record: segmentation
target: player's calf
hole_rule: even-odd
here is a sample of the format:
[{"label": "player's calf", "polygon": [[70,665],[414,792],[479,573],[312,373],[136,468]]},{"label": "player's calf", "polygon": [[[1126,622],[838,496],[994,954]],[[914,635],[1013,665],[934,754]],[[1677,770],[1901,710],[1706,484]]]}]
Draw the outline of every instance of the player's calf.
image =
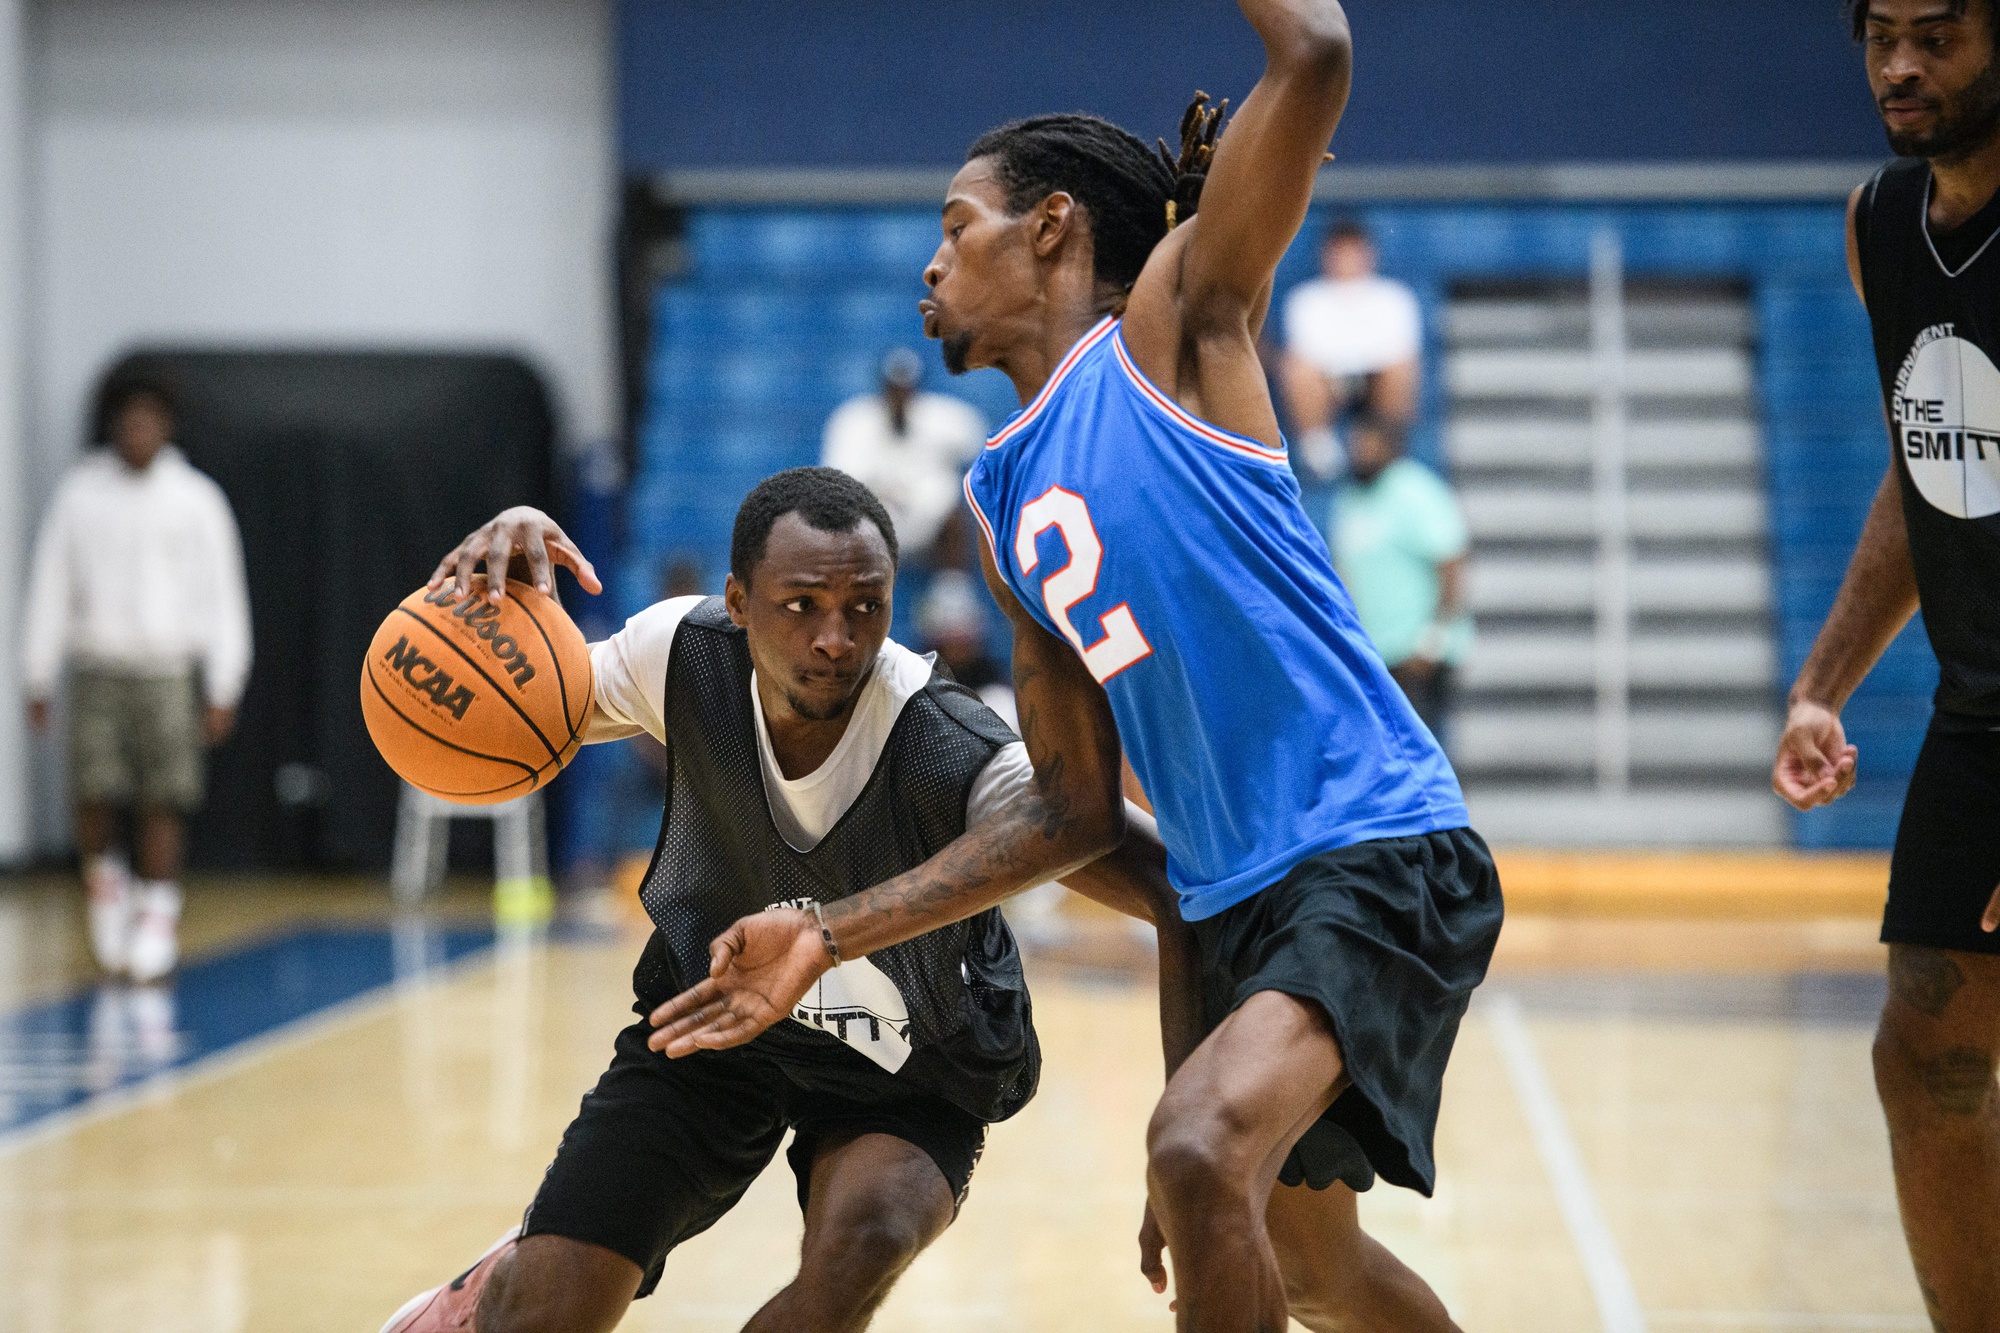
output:
[{"label": "player's calf", "polygon": [[1313,1333],[1460,1333],[1440,1300],[1416,1274],[1360,1228],[1355,1191],[1338,1182],[1324,1189],[1295,1186],[1274,1189],[1267,1211],[1267,1225],[1282,1274],[1290,1317]]},{"label": "player's calf", "polygon": [[2000,1145],[2000,1088],[1996,1088],[1996,1064],[2000,1064],[2000,958],[1908,944],[1890,945],[1890,992],[1873,1046],[1875,1077],[1889,1129],[1899,1203],[1912,1258],[1929,1312],[1939,1327],[1972,1330],[1993,1327],[1991,1314],[2000,1303]]},{"label": "player's calf", "polygon": [[634,1294],[640,1275],[630,1261],[598,1247],[550,1235],[518,1240],[519,1228],[513,1228],[488,1249],[473,1266],[452,1281],[418,1295],[391,1316],[381,1333],[607,1333],[617,1325]]},{"label": "player's calf", "polygon": [[558,1236],[542,1234],[528,1237],[491,1265],[477,1299],[477,1318],[468,1326],[472,1333],[611,1333],[632,1301],[641,1276],[631,1261],[598,1246]]}]

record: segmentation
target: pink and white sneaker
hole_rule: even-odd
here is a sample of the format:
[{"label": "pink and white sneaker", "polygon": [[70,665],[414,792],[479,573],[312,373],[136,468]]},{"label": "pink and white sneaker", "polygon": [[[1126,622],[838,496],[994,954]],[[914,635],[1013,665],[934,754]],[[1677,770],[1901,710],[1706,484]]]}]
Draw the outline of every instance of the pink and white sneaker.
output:
[{"label": "pink and white sneaker", "polygon": [[498,1261],[515,1247],[521,1230],[517,1224],[495,1242],[472,1267],[452,1282],[419,1294],[398,1310],[381,1329],[379,1333],[470,1333],[480,1294]]},{"label": "pink and white sneaker", "polygon": [[91,857],[85,869],[88,904],[89,937],[94,957],[105,972],[115,975],[124,973],[128,967],[131,930],[134,916],[133,883],[129,868],[123,858],[112,854]]},{"label": "pink and white sneaker", "polygon": [[163,881],[140,881],[132,894],[132,916],[124,967],[134,980],[143,984],[159,981],[173,972],[178,963],[178,941],[177,928],[182,908],[182,891],[177,883]]}]

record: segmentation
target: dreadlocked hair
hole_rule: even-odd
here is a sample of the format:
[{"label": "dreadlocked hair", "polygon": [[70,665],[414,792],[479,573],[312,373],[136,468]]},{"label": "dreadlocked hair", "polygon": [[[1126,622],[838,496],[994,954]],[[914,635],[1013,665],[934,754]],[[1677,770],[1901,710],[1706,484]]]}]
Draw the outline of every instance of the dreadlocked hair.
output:
[{"label": "dreadlocked hair", "polygon": [[1167,206],[1167,225],[1169,230],[1196,212],[1216,144],[1226,120],[1229,103],[1227,99],[1210,108],[1208,94],[1198,90],[1184,113],[1180,129],[1180,146],[1177,154],[1171,151],[1163,138],[1157,141],[1160,161],[1174,177],[1174,192]]},{"label": "dreadlocked hair", "polygon": [[991,157],[1010,212],[1022,213],[1057,191],[1070,194],[1091,220],[1095,277],[1121,290],[1131,289],[1153,249],[1174,225],[1194,215],[1215,143],[1223,128],[1227,102],[1210,109],[1207,94],[1198,92],[1182,119],[1180,153],[1174,154],[1162,140],[1156,153],[1130,132],[1100,117],[1079,113],[1044,115],[1006,124],[981,136],[967,152],[967,161]]},{"label": "dreadlocked hair", "polygon": [[[1866,38],[1869,0],[1842,0],[1843,8],[1851,27],[1852,39],[1858,43]],[[1989,0],[1989,26],[1996,53],[2000,53],[2000,0]],[[1955,18],[1963,18],[1968,10],[1968,0],[1945,0],[1945,9]]]}]

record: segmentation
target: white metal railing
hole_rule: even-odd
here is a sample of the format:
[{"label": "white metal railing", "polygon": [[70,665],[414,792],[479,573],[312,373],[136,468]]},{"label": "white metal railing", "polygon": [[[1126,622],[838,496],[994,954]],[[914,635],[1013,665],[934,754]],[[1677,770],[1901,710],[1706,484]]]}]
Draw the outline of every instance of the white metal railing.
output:
[{"label": "white metal railing", "polygon": [[1592,418],[1592,502],[1595,518],[1595,764],[1598,789],[1607,793],[1623,792],[1629,784],[1631,763],[1630,648],[1631,620],[1630,572],[1631,554],[1627,483],[1627,345],[1622,248],[1618,235],[1607,227],[1592,237],[1589,299],[1592,356],[1596,386]]}]

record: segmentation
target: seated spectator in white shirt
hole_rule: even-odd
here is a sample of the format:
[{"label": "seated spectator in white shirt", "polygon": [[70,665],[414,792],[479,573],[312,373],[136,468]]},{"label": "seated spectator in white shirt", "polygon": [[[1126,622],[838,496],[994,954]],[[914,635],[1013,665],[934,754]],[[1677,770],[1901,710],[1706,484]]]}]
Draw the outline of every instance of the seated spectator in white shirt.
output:
[{"label": "seated spectator in white shirt", "polygon": [[[113,374],[100,393],[96,422],[112,447],[93,451],[60,482],[33,550],[22,649],[30,725],[46,729],[59,677],[68,667],[69,777],[86,883],[93,950],[105,971],[148,983],[164,976],[176,965],[184,818],[202,803],[204,749],[229,733],[251,668],[251,629],[239,531],[223,491],[170,444],[175,425],[175,400],[165,383],[131,374]],[[117,818],[131,814],[135,886],[128,861],[115,849]]]},{"label": "seated spectator in white shirt", "polygon": [[906,560],[924,566],[961,567],[969,554],[963,533],[961,477],[986,440],[986,424],[980,413],[967,402],[943,394],[919,392],[924,364],[914,351],[899,347],[884,357],[879,392],[854,397],[836,409],[825,425],[821,463],[852,475],[876,493],[886,507],[900,537]]},{"label": "seated spectator in white shirt", "polygon": [[1421,376],[1422,320],[1419,303],[1409,287],[1375,272],[1379,256],[1364,225],[1350,219],[1336,222],[1323,237],[1320,254],[1322,277],[1298,285],[1285,299],[1282,322],[1285,346],[1280,375],[1285,405],[1295,432],[1298,458],[1315,478],[1328,481],[1339,474],[1342,462],[1334,428],[1345,411],[1361,409],[1406,428],[1415,420]]}]

